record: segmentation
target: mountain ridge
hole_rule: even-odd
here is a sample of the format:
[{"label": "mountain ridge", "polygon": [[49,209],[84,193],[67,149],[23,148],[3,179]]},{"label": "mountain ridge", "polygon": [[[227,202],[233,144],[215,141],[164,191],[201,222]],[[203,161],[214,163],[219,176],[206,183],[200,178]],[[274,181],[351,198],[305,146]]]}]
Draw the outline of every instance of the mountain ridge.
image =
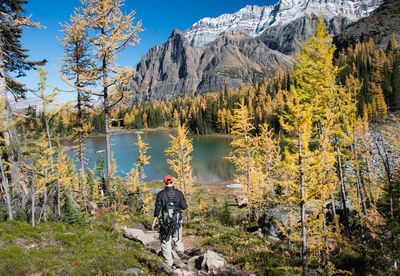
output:
[{"label": "mountain ridge", "polygon": [[220,90],[225,86],[235,89],[244,83],[253,83],[261,79],[271,77],[277,70],[290,68],[292,62],[291,58],[307,38],[313,35],[314,30],[313,22],[318,16],[314,11],[324,7],[325,13],[322,18],[327,25],[328,31],[332,34],[338,34],[357,19],[375,9],[380,0],[345,1],[337,0],[327,0],[323,3],[318,0],[281,0],[274,5],[261,7],[249,5],[232,14],[224,14],[216,18],[204,18],[198,21],[185,31],[175,29],[164,44],[152,47],[136,66],[136,73],[128,88],[136,92],[134,101],[158,100],[191,94],[195,94]]}]

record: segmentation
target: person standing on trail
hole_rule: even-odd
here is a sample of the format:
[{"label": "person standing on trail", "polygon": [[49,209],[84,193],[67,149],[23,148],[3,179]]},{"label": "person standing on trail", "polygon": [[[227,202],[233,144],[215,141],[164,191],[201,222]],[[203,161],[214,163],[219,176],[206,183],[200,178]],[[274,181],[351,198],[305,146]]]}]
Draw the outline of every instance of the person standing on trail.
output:
[{"label": "person standing on trail", "polygon": [[165,176],[164,180],[165,188],[157,194],[154,213],[154,219],[152,225],[153,232],[159,215],[161,210],[160,225],[160,237],[162,253],[165,258],[168,267],[172,267],[173,263],[171,238],[174,241],[177,253],[180,258],[184,258],[184,246],[182,240],[182,215],[181,210],[185,210],[188,207],[184,196],[182,192],[174,188],[173,178],[170,176]]}]

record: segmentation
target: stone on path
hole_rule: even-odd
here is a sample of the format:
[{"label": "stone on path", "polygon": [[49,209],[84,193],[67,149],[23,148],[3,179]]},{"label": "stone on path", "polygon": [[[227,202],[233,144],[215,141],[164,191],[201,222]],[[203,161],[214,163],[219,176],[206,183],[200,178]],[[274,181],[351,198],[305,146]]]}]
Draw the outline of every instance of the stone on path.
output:
[{"label": "stone on path", "polygon": [[159,240],[159,235],[157,232],[153,231],[149,231],[145,233],[143,230],[139,229],[130,228],[124,227],[125,235],[127,238],[139,241],[150,250],[156,254],[158,254],[161,250],[161,248]]},{"label": "stone on path", "polygon": [[216,272],[224,267],[226,263],[225,259],[219,254],[211,250],[208,250],[204,255],[203,257],[202,268],[205,269],[209,272]]},{"label": "stone on path", "polygon": [[[187,237],[183,237],[183,241],[185,244],[185,253],[189,258],[179,258],[175,251],[172,251],[174,262],[174,268],[167,267],[164,263],[157,261],[158,267],[161,271],[163,271],[169,275],[180,276],[191,276],[214,275],[229,275],[246,276],[251,274],[228,265],[223,256],[211,250],[207,247],[186,247],[186,244],[193,246],[195,239],[192,235]],[[148,250],[158,254],[161,250],[158,232],[150,231],[145,231],[138,229],[124,227],[123,229],[125,233],[124,236],[130,239],[141,242]],[[133,268],[122,273],[131,275],[140,274],[140,270]]]},{"label": "stone on path", "polygon": [[139,275],[141,274],[141,270],[138,268],[131,268],[123,272],[122,273],[122,274],[127,275]]}]

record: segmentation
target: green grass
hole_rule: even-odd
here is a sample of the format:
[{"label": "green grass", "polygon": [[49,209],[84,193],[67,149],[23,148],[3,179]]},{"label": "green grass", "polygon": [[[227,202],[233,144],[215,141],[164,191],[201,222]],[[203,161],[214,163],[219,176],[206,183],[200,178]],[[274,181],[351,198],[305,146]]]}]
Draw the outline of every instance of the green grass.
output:
[{"label": "green grass", "polygon": [[42,223],[34,227],[26,223],[16,221],[0,223],[0,242],[1,246],[0,253],[0,275],[26,275],[40,272],[49,275],[71,274],[76,275],[112,275],[119,274],[130,268],[140,268],[143,275],[159,275],[156,265],[157,256],[149,253],[138,243],[123,238],[121,233],[111,231],[112,227],[106,223],[114,223],[113,218],[100,217],[101,225],[93,221],[87,225],[70,225],[62,223]]}]

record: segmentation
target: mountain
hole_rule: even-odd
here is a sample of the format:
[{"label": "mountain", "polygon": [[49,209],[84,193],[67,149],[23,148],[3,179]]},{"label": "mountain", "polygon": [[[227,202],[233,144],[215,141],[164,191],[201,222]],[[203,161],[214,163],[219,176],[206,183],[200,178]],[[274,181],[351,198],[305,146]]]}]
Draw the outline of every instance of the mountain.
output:
[{"label": "mountain", "polygon": [[321,14],[331,34],[338,34],[352,23],[369,14],[380,4],[382,0],[281,0],[274,5],[261,7],[255,6],[247,6],[233,14],[224,14],[216,18],[204,18],[197,22],[190,28],[184,31],[174,30],[169,38],[163,45],[152,47],[136,66],[137,72],[132,81],[129,88],[137,92],[135,101],[157,100],[190,94],[219,90],[225,86],[236,88],[243,83],[249,83],[272,76],[279,68],[286,69],[291,66],[291,57],[301,46],[305,39],[313,34],[313,21]]},{"label": "mountain", "polygon": [[362,19],[348,26],[344,31],[334,38],[334,43],[339,50],[354,44],[358,41],[364,41],[372,37],[379,48],[384,49],[386,48],[392,33],[396,35],[398,42],[400,39],[400,0],[385,0],[381,6],[372,12],[370,16]]},{"label": "mountain", "polygon": [[192,43],[197,46],[202,46],[216,39],[220,33],[227,31],[242,30],[250,36],[255,37],[259,36],[266,30],[273,27],[274,30],[279,29],[285,25],[298,20],[305,15],[317,14],[322,13],[328,22],[337,17],[344,17],[349,22],[354,22],[361,18],[366,16],[376,8],[382,2],[379,0],[319,0],[282,0],[274,5],[261,7],[257,6],[247,6],[233,14],[224,14],[216,18],[204,18],[197,22],[190,28],[185,31],[185,37]]},{"label": "mountain", "polygon": [[168,40],[163,45],[152,47],[136,66],[137,71],[129,88],[137,92],[136,97],[137,101],[150,100],[158,100],[188,94],[219,90],[225,86],[232,87],[239,87],[241,83],[248,83],[264,77],[270,77],[280,68],[286,69],[292,64],[289,57],[277,51],[271,50],[261,40],[252,38],[242,31],[224,32],[214,41],[200,48],[190,44],[181,31],[175,29]]}]

